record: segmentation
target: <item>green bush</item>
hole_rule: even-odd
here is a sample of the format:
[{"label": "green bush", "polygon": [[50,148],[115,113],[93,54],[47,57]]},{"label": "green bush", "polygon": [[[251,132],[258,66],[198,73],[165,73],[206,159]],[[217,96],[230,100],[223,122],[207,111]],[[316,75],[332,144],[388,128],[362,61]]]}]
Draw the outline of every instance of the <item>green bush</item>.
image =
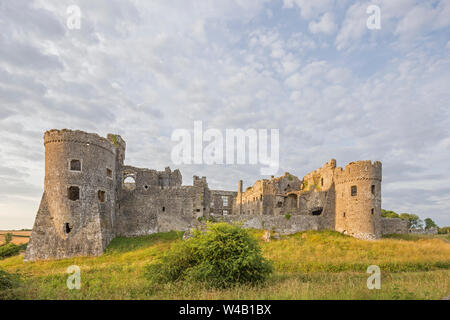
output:
[{"label": "green bush", "polygon": [[8,243],[1,246],[0,247],[0,259],[8,257],[15,255],[19,253],[21,249],[21,246],[16,245],[12,243]]},{"label": "green bush", "polygon": [[1,269],[0,270],[0,291],[12,288],[14,284],[14,280],[12,276],[12,275]]},{"label": "green bush", "polygon": [[285,214],[285,217],[288,221],[291,217],[291,214],[287,213],[289,214]]},{"label": "green bush", "polygon": [[13,289],[18,286],[19,282],[19,279],[17,275],[15,275],[8,273],[0,268],[0,300],[6,300],[17,299],[16,295],[12,289]]},{"label": "green bush", "polygon": [[441,234],[450,234],[450,227],[441,227],[443,228],[438,228],[438,233]]},{"label": "green bush", "polygon": [[193,230],[193,238],[175,243],[172,247],[161,259],[160,263],[148,265],[145,272],[148,279],[156,283],[162,283],[182,280],[202,282],[212,287],[223,288],[244,283],[256,283],[264,281],[272,271],[272,266],[270,262],[262,257],[260,248],[255,240],[241,227],[224,223],[207,223],[207,231]]}]

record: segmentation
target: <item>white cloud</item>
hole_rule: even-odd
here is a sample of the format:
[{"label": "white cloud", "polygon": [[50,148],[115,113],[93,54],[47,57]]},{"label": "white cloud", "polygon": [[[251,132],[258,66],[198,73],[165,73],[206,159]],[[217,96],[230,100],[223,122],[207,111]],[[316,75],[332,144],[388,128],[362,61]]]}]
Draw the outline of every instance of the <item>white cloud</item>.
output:
[{"label": "white cloud", "polygon": [[318,22],[312,21],[309,23],[309,29],[313,34],[322,33],[328,34],[328,35],[333,33],[336,31],[337,27],[336,23],[334,21],[334,17],[332,13],[328,12],[324,14],[321,17]]}]

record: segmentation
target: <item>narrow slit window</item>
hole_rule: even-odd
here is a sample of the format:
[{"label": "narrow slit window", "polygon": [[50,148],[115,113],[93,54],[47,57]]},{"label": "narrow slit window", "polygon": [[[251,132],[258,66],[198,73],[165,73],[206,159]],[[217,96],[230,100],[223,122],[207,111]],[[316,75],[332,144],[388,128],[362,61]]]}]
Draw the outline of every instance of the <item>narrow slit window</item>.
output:
[{"label": "narrow slit window", "polygon": [[106,170],[106,174],[108,178],[112,178],[112,170],[108,168]]},{"label": "narrow slit window", "polygon": [[371,215],[374,215],[374,208],[372,208],[371,211]]},{"label": "narrow slit window", "polygon": [[371,193],[374,194],[375,194],[375,185],[371,185]]},{"label": "narrow slit window", "polygon": [[356,196],[357,194],[357,186],[351,186],[351,196]]},{"label": "narrow slit window", "polygon": [[72,226],[71,228],[69,223],[65,223],[64,226],[64,232],[67,234],[71,232],[69,231],[71,231],[73,227]]}]

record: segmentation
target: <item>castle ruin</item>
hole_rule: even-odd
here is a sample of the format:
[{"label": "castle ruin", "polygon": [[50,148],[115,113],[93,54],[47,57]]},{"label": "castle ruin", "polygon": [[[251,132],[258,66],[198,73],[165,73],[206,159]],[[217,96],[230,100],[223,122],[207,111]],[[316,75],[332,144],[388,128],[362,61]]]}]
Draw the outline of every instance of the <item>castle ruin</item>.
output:
[{"label": "castle ruin", "polygon": [[118,135],[108,134],[105,139],[96,134],[63,129],[47,131],[44,135],[45,157],[45,170],[44,191],[25,256],[24,261],[67,258],[77,256],[96,256],[102,254],[109,243],[116,236],[130,237],[174,230],[187,231],[202,224],[201,220],[213,217],[217,220],[232,222],[239,221],[246,227],[275,230],[283,234],[287,234],[307,230],[331,229],[362,239],[376,239],[385,233],[407,233],[405,221],[397,219],[385,219],[381,217],[381,192],[382,166],[380,162],[363,161],[351,162],[343,168],[337,167],[334,159],[300,179],[289,173],[280,177],[260,180],[243,192],[242,180],[238,182],[238,192],[210,189],[205,177],[193,176],[193,186],[183,186],[181,172],[167,167],[163,172],[124,165],[126,142]]}]

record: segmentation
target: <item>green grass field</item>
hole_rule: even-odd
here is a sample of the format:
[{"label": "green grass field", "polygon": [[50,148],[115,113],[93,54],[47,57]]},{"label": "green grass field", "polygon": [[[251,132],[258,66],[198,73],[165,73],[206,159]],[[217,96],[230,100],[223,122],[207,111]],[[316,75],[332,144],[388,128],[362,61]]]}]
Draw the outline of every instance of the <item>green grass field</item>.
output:
[{"label": "green grass field", "polygon": [[[104,255],[90,258],[77,258],[54,261],[23,263],[23,255],[0,260],[0,268],[10,273],[17,274],[20,279],[16,287],[3,295],[9,298],[26,299],[439,299],[450,295],[450,242],[448,236],[392,236],[376,241],[367,241],[359,240],[330,231],[310,231],[288,236],[267,243],[260,240],[263,232],[258,230],[250,230],[251,234],[259,240],[264,256],[273,261],[274,273],[265,284],[256,286],[240,286],[225,290],[207,289],[201,284],[184,282],[164,284],[151,284],[144,276],[144,266],[155,260],[176,241],[180,241],[182,233],[172,232],[134,238],[117,238],[112,241]],[[66,284],[67,277],[66,268],[71,265],[77,265],[81,268],[82,290],[68,290]],[[381,269],[381,289],[368,290],[366,283],[369,276],[366,272],[368,265],[378,265]]]}]

